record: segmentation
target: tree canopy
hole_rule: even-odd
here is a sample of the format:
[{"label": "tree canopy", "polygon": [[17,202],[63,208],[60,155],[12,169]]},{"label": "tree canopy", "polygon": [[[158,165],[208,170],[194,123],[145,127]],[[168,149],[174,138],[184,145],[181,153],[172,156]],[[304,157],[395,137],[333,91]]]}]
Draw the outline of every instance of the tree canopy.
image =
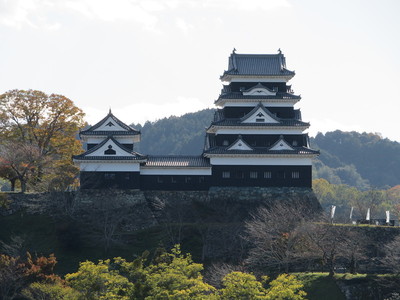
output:
[{"label": "tree canopy", "polygon": [[[84,115],[83,111],[74,105],[73,101],[64,96],[56,94],[48,94],[35,90],[10,90],[0,96],[0,135],[2,139],[1,146],[0,168],[13,170],[20,182],[23,190],[28,181],[34,189],[48,188],[61,189],[70,183],[70,179],[78,170],[72,166],[71,155],[81,152],[81,144],[76,138],[77,131],[84,125],[83,119]],[[19,149],[17,156],[15,152],[15,147]],[[8,173],[3,170],[0,174]]]}]

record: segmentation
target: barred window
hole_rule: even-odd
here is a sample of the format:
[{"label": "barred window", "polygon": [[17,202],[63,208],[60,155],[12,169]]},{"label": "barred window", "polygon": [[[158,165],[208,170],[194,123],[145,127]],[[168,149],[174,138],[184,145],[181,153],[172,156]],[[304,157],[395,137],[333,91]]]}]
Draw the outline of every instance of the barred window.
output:
[{"label": "barred window", "polygon": [[250,178],[253,179],[257,179],[258,177],[258,172],[254,171],[250,171]]},{"label": "barred window", "polygon": [[192,177],[190,176],[185,176],[185,183],[188,183],[192,182]]},{"label": "barred window", "polygon": [[230,172],[228,171],[223,171],[222,174],[222,178],[230,178]]},{"label": "barred window", "polygon": [[177,181],[176,177],[172,176],[171,177],[171,183],[177,183]]},{"label": "barred window", "polygon": [[157,183],[163,183],[163,178],[161,176],[157,176]]},{"label": "barred window", "polygon": [[264,178],[267,179],[271,179],[272,177],[272,172],[270,171],[265,171],[264,174]]},{"label": "barred window", "polygon": [[299,179],[300,178],[300,174],[299,171],[293,171],[292,174],[292,178],[295,179]]}]

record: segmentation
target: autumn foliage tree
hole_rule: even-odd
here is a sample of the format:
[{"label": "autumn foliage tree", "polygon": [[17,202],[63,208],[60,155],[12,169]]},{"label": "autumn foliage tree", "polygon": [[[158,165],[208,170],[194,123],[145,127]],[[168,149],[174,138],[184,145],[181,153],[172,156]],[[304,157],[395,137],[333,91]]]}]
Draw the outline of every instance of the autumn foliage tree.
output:
[{"label": "autumn foliage tree", "polygon": [[[77,171],[72,165],[71,155],[81,151],[81,144],[76,138],[76,133],[84,124],[83,118],[84,114],[71,100],[64,96],[55,94],[48,95],[43,92],[35,90],[10,90],[0,96],[0,134],[3,153],[1,157],[2,167],[21,170],[26,166],[30,172],[22,170],[18,178],[22,186],[24,180],[29,182],[35,189],[46,188],[63,189],[62,183],[56,178],[63,177],[62,182],[69,184],[68,179],[74,176]],[[12,149],[13,145],[18,145],[26,158],[26,154],[24,150],[35,151],[35,157],[13,163],[9,157],[4,157],[6,151],[10,157]]]}]

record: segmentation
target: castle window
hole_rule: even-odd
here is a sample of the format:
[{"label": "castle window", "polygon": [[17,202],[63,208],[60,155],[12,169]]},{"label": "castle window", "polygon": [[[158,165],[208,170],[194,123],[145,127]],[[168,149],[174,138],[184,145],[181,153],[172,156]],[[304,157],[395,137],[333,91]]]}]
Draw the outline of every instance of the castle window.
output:
[{"label": "castle window", "polygon": [[258,177],[258,172],[254,171],[250,171],[250,178],[253,179],[257,179]]},{"label": "castle window", "polygon": [[191,183],[192,181],[192,177],[190,176],[185,176],[185,183]]},{"label": "castle window", "polygon": [[222,174],[222,178],[230,178],[230,174],[231,175],[229,171],[223,171]]},{"label": "castle window", "polygon": [[228,146],[229,145],[229,141],[227,140],[223,140],[223,146]]},{"label": "castle window", "polygon": [[295,139],[292,143],[293,146],[297,146],[298,144],[298,143]]},{"label": "castle window", "polygon": [[171,183],[177,183],[177,178],[173,176],[171,176]]},{"label": "castle window", "polygon": [[295,179],[299,179],[300,178],[300,174],[299,171],[293,171],[292,174],[292,178]]},{"label": "castle window", "polygon": [[104,154],[107,155],[115,155],[116,153],[116,152],[113,148],[112,150],[112,145],[109,145],[107,150],[104,151]]},{"label": "castle window", "polygon": [[264,174],[264,178],[267,179],[271,179],[272,177],[272,172],[270,171],[265,171]]},{"label": "castle window", "polygon": [[115,180],[116,176],[116,174],[114,173],[105,173],[104,175],[104,179],[107,180]]},{"label": "castle window", "polygon": [[204,176],[200,176],[198,179],[199,183],[204,183],[205,181],[205,177]]},{"label": "castle window", "polygon": [[124,176],[125,181],[126,180],[130,180],[130,174],[128,173],[127,172]]},{"label": "castle window", "polygon": [[157,176],[157,183],[163,183],[163,178],[161,176]]},{"label": "castle window", "polygon": [[265,119],[263,118],[256,118],[256,122],[265,122]]}]

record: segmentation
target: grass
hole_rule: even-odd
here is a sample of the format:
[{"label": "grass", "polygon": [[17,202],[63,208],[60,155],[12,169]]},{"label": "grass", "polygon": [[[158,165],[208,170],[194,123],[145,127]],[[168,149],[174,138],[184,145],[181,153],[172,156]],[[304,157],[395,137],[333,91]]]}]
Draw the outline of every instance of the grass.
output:
[{"label": "grass", "polygon": [[318,300],[322,299],[327,300],[345,300],[345,297],[337,285],[334,278],[328,276],[328,273],[293,273],[297,278],[302,281],[304,285],[304,289],[307,294],[306,298],[312,300]]}]

